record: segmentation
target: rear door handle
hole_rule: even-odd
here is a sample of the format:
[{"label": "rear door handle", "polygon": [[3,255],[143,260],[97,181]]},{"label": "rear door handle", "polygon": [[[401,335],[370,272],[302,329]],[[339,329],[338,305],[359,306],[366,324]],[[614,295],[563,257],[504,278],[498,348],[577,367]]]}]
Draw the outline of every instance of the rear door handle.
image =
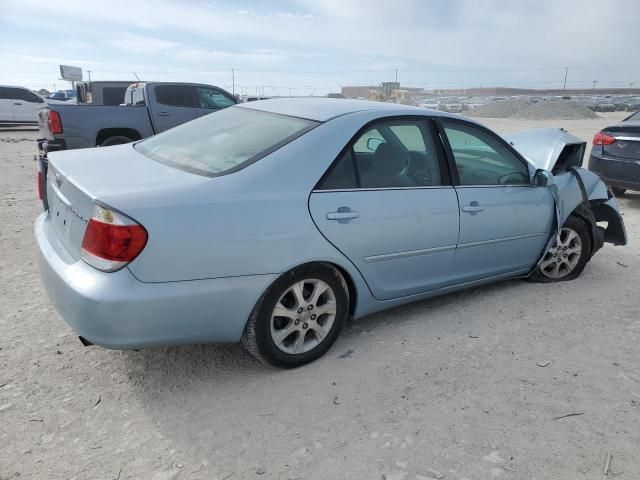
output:
[{"label": "rear door handle", "polygon": [[471,201],[469,205],[463,206],[462,209],[464,212],[471,213],[475,213],[483,211],[484,209],[485,208],[481,207],[477,201]]},{"label": "rear door handle", "polygon": [[14,102],[14,105],[22,105],[22,102]]},{"label": "rear door handle", "polygon": [[162,116],[167,117],[165,116],[170,116],[171,114],[167,112],[160,112],[159,111],[158,116]]},{"label": "rear door handle", "polygon": [[359,217],[359,212],[352,211],[346,207],[341,207],[335,212],[328,212],[326,215],[327,220],[347,220],[354,219]]}]

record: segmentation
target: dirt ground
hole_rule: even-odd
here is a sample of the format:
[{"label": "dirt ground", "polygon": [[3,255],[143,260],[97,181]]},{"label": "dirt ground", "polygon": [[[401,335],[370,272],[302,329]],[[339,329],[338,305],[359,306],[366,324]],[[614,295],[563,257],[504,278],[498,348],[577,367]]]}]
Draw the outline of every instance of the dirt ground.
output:
[{"label": "dirt ground", "polygon": [[[604,246],[578,280],[554,285],[508,281],[398,308],[351,323],[326,358],[294,371],[278,371],[259,365],[238,346],[202,346],[121,352],[83,346],[50,305],[39,280],[32,227],[40,208],[36,196],[36,167],[32,160],[37,132],[0,132],[0,479],[151,479],[359,479],[420,480],[434,477],[459,480],[504,479],[602,479],[605,456],[612,454],[611,469],[620,480],[640,478],[640,315],[638,299],[640,260],[640,192],[621,198],[630,244],[625,247]],[[617,112],[595,120],[541,122],[488,119],[485,123],[503,133],[532,127],[562,126],[589,141],[596,131],[624,115]]]}]

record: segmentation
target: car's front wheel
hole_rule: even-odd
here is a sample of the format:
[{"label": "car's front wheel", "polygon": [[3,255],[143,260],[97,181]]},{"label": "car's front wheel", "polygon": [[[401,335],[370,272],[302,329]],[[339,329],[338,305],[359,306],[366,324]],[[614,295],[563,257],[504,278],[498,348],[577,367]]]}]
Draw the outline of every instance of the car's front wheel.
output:
[{"label": "car's front wheel", "polygon": [[274,283],[263,296],[255,307],[246,325],[243,337],[243,342],[248,351],[258,359],[277,367],[290,368],[306,364],[322,356],[336,340],[347,318],[349,306],[349,293],[344,279],[338,270],[326,264],[315,264],[300,267],[285,274]]},{"label": "car's front wheel", "polygon": [[535,281],[546,282],[553,282],[571,280],[577,278],[583,270],[590,257],[591,249],[591,240],[586,223],[576,216],[570,216],[562,227],[556,240],[550,248],[546,251],[542,260],[531,278]]}]

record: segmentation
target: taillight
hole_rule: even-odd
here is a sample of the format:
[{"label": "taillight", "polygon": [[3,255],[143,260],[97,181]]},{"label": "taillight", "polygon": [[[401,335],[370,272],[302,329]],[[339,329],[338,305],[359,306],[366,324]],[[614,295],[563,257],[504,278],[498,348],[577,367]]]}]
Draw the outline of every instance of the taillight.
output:
[{"label": "taillight", "polygon": [[593,139],[593,145],[610,145],[616,141],[617,140],[613,137],[601,131],[596,134]]},{"label": "taillight", "polygon": [[111,272],[121,269],[137,257],[144,248],[148,239],[148,235],[146,229],[134,220],[119,212],[112,210],[109,207],[95,203],[93,214],[86,227],[82,245],[82,258],[90,265],[102,271]]},{"label": "taillight", "polygon": [[44,176],[43,172],[39,169],[37,177],[38,187],[38,196],[39,200],[43,200],[43,194],[44,186],[43,184],[44,180]]},{"label": "taillight", "polygon": [[50,133],[55,134],[59,134],[63,133],[62,121],[59,113],[52,110],[48,110],[47,125]]}]

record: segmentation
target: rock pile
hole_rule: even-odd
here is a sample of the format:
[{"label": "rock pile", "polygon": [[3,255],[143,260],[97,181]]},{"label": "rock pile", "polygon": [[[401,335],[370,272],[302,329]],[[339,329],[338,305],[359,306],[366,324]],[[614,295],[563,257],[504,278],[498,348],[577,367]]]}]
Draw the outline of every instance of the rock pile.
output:
[{"label": "rock pile", "polygon": [[548,100],[535,103],[530,102],[526,99],[520,98],[506,100],[493,102],[480,106],[473,110],[468,112],[468,116],[491,118],[510,118],[530,120],[569,119],[589,119],[598,118],[597,114],[578,102],[566,100]]},{"label": "rock pile", "polygon": [[544,101],[532,104],[512,115],[511,118],[536,120],[559,119],[591,119],[600,117],[597,114],[585,106],[575,101],[562,100],[558,101]]}]

